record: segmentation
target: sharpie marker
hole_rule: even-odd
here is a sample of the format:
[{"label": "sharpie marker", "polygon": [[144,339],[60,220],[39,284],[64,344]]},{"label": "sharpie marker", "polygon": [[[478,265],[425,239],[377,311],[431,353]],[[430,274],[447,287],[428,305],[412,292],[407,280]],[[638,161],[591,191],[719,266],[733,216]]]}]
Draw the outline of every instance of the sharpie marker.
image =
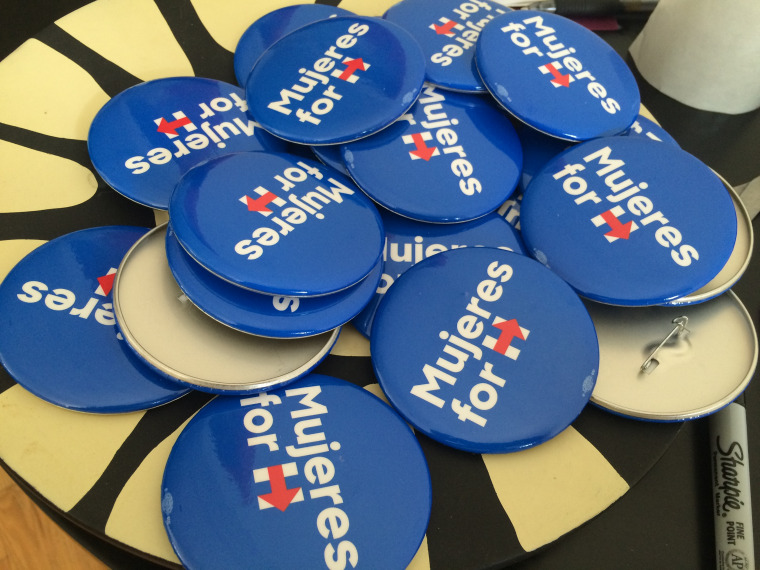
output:
[{"label": "sharpie marker", "polygon": [[712,483],[715,529],[716,553],[716,568],[720,570],[754,570],[754,547],[749,469],[746,411],[743,405],[735,401],[711,416],[709,421],[712,469]]}]

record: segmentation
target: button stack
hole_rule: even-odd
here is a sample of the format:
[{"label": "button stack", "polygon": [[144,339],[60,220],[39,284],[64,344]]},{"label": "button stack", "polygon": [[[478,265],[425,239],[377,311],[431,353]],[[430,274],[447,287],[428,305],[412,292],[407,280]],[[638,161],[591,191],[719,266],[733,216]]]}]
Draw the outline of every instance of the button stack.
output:
[{"label": "button stack", "polygon": [[[489,1],[402,0],[377,19],[322,5],[285,6],[252,23],[239,40],[233,64],[239,87],[206,78],[176,77],[144,82],[116,96],[96,114],[87,143],[95,169],[114,190],[147,207],[168,211],[168,222],[152,230],[108,227],[70,235],[41,247],[16,267],[0,288],[0,359],[21,384],[57,405],[88,411],[115,412],[155,406],[195,389],[220,395],[188,422],[170,455],[161,490],[163,521],[178,556],[186,566],[405,567],[422,543],[433,500],[425,456],[409,427],[445,446],[473,453],[508,453],[542,445],[568,428],[589,402],[630,418],[677,421],[712,413],[742,393],[757,364],[757,339],[750,318],[730,288],[745,271],[754,241],[749,217],[730,187],[641,113],[639,92],[628,66],[604,41],[577,23],[552,13],[510,9]],[[389,405],[346,381],[312,372],[331,350],[349,321],[370,341],[371,365]],[[81,370],[59,356],[76,350],[72,343],[96,352]],[[107,339],[70,331],[95,323]],[[118,371],[106,386],[92,381],[104,368]],[[132,383],[139,396],[122,391]]]}]

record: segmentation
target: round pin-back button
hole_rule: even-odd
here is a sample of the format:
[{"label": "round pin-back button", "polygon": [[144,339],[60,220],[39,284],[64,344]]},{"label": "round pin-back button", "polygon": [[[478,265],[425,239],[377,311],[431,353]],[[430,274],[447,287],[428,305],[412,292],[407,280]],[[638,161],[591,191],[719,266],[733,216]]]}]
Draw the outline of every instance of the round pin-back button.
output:
[{"label": "round pin-back button", "polygon": [[493,248],[463,248],[434,255],[408,269],[385,295],[374,319],[371,340],[372,363],[379,381],[391,404],[416,428],[441,443],[470,452],[489,453],[510,452],[540,444],[561,432],[574,420],[589,400],[598,370],[598,348],[593,324],[581,300],[565,282],[530,257]]},{"label": "round pin-back button", "polygon": [[419,46],[409,33],[394,24],[376,18],[339,16],[309,24],[292,32],[275,43],[256,62],[249,76],[246,92],[251,114],[265,129],[286,140],[314,145],[343,143],[366,136],[389,125],[409,109],[419,95],[425,76],[424,56]]},{"label": "round pin-back button", "polygon": [[638,137],[604,137],[577,145],[553,159],[532,181],[524,197],[521,210],[521,230],[526,246],[532,255],[563,278],[584,297],[609,304],[634,306],[662,304],[695,292],[714,278],[727,263],[735,244],[737,233],[737,215],[729,193],[716,175],[696,158],[675,146]]},{"label": "round pin-back button", "polygon": [[234,71],[238,84],[245,87],[248,77],[253,66],[262,54],[273,44],[282,37],[295,30],[307,24],[339,15],[350,15],[351,12],[338,7],[320,4],[299,4],[301,5],[286,6],[269,12],[254,22],[248,27],[239,40],[234,53]]},{"label": "round pin-back button", "polygon": [[383,270],[379,285],[374,295],[364,308],[352,321],[358,331],[368,337],[371,335],[372,320],[385,293],[399,276],[416,263],[441,252],[466,247],[494,247],[523,254],[527,254],[519,234],[505,219],[494,212],[476,220],[459,224],[431,224],[412,220],[398,216],[386,210],[380,210],[386,237],[383,252]]},{"label": "round pin-back button", "polygon": [[375,267],[381,255],[383,234],[381,219],[374,205],[348,178],[317,162],[285,154],[254,152],[229,155],[206,163],[192,170],[182,178],[171,199],[170,214],[173,229],[181,245],[199,263],[217,276],[241,287],[263,293],[291,296],[315,296],[334,293],[358,283]]},{"label": "round pin-back button", "polygon": [[[162,483],[162,515],[169,539],[181,562],[189,568],[258,566],[264,568],[302,568],[333,567],[406,568],[424,539],[431,507],[431,486],[426,460],[412,431],[386,403],[358,386],[327,376],[312,374],[288,387],[246,398],[217,398],[197,413],[183,430],[169,455]],[[218,549],[220,539],[231,547]]]},{"label": "round pin-back button", "polygon": [[214,157],[233,152],[265,150],[284,151],[287,144],[259,128],[248,116],[244,91],[239,87],[215,80],[193,77],[177,77],[153,80],[134,86],[117,95],[102,107],[93,120],[88,135],[88,148],[93,165],[106,182],[119,193],[136,202],[157,209],[167,209],[170,196],[181,176],[193,167]]},{"label": "round pin-back button", "polygon": [[597,383],[592,396],[592,402],[613,412],[630,417],[659,421],[673,421],[697,418],[715,412],[735,399],[748,385],[756,368],[758,348],[756,333],[750,316],[736,295],[732,291],[704,303],[682,307],[617,307],[587,302],[587,307],[596,327],[599,339],[600,365]]},{"label": "round pin-back button", "polygon": [[78,231],[55,239],[32,251],[13,268],[0,286],[0,361],[21,386],[43,399],[61,407],[84,412],[109,413],[135,411],[160,405],[186,394],[188,389],[168,381],[134,357],[117,330],[113,312],[111,290],[116,271],[125,253],[147,230],[143,228],[123,226],[106,226]]},{"label": "round pin-back button", "polygon": [[674,145],[679,146],[676,140],[662,127],[653,121],[639,114],[631,126],[624,134],[631,136],[640,136],[648,138],[652,140],[669,143]]},{"label": "round pin-back button", "polygon": [[[427,84],[412,109],[393,125],[377,134],[343,146],[343,159],[352,178],[372,199],[393,212],[415,220],[437,223],[461,222],[475,219],[497,209],[512,193],[517,185],[522,165],[522,149],[515,130],[507,117],[489,98],[446,91]],[[390,168],[397,176],[387,176]]]},{"label": "round pin-back button", "polygon": [[518,119],[547,134],[572,141],[580,141],[602,136],[611,136],[625,131],[637,117],[640,107],[640,96],[634,76],[622,58],[600,37],[576,22],[555,14],[526,10],[516,10],[500,16],[484,29],[476,46],[476,63],[483,82],[496,100]]},{"label": "round pin-back button", "polygon": [[426,58],[426,78],[428,82],[447,89],[470,93],[485,92],[485,88],[475,67],[475,45],[483,28],[494,18],[511,10],[494,2],[486,0],[464,3],[459,0],[403,0],[390,7],[383,17],[409,31],[419,43]]},{"label": "round pin-back button", "polygon": [[220,323],[201,312],[179,289],[168,266],[166,254],[166,223],[143,236],[127,253],[119,268],[113,287],[115,317],[120,330],[132,350],[147,364],[166,376],[197,389],[214,393],[251,393],[287,383],[302,377],[322,361],[338,338],[339,329],[300,339],[270,339],[241,332]]},{"label": "round pin-back button", "polygon": [[314,297],[294,297],[266,295],[241,288],[219,278],[203,268],[186,253],[176,239],[170,227],[166,237],[166,252],[170,269],[180,288],[194,304],[206,314],[222,323],[241,331],[261,336],[277,338],[292,338],[309,336],[326,332],[344,324],[358,314],[371,299],[378,285],[382,271],[382,260],[378,262],[370,274],[356,285],[333,294]]}]

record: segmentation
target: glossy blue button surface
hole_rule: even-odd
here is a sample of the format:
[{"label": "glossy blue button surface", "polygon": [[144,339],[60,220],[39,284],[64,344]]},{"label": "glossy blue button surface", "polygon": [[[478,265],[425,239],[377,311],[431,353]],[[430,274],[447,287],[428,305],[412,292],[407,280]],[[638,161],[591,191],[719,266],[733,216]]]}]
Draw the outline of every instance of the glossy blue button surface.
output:
[{"label": "glossy blue button surface", "polygon": [[640,109],[640,97],[635,78],[622,58],[599,36],[574,21],[551,13],[526,10],[516,10],[500,16],[484,29],[476,47],[476,64],[484,84],[500,104],[521,121],[547,134],[571,141],[580,141],[602,136],[610,136],[623,132],[633,123]]},{"label": "glossy blue button surface", "polygon": [[483,28],[497,16],[506,13],[510,9],[493,2],[482,0],[475,2],[462,2],[458,0],[403,0],[390,7],[383,17],[409,31],[419,43],[426,57],[426,78],[428,82],[450,90],[475,93],[486,91],[475,66],[475,45]]},{"label": "glossy blue button surface", "polygon": [[189,568],[316,568],[327,567],[405,568],[418,550],[427,528],[431,505],[430,479],[425,459],[412,431],[388,405],[360,387],[331,377],[313,374],[282,389],[246,398],[219,397],[194,415],[177,440],[167,462],[161,489],[161,507],[168,536],[183,565]]},{"label": "glossy blue button surface", "polygon": [[711,280],[725,265],[733,249],[737,233],[736,211],[730,196],[720,180],[706,165],[676,146],[640,137],[617,136],[598,139],[577,145],[553,159],[533,180],[525,194],[521,210],[521,229],[526,246],[531,254],[567,281],[583,296],[601,302],[618,305],[655,305],[671,301],[695,291]]},{"label": "glossy blue button surface", "polygon": [[170,219],[177,238],[185,250],[201,265],[219,277],[244,288],[267,294],[293,296],[313,296],[329,294],[348,288],[365,278],[376,265],[381,255],[383,235],[382,223],[374,205],[348,178],[317,162],[285,154],[252,152],[234,154],[210,161],[190,171],[179,183],[170,203]]},{"label": "glossy blue button surface", "polygon": [[58,238],[40,246],[29,254],[12,269],[0,286],[0,361],[20,385],[39,397],[58,406],[79,411],[102,413],[126,412],[150,408],[173,400],[188,392],[187,388],[165,380],[135,357],[118,333],[113,313],[111,290],[116,271],[124,254],[147,231],[144,227],[108,226],[78,231]]},{"label": "glossy blue button surface", "polygon": [[352,12],[337,7],[320,4],[302,4],[285,7],[269,12],[254,22],[248,27],[239,40],[234,53],[234,71],[238,84],[244,87],[247,81],[251,69],[262,53],[283,36],[309,23],[338,15],[348,15]]},{"label": "glossy blue button surface", "polygon": [[369,338],[375,312],[385,293],[399,276],[417,262],[441,252],[465,247],[484,246],[501,248],[523,254],[527,253],[518,232],[503,218],[494,212],[476,220],[459,224],[433,224],[415,221],[398,216],[386,210],[380,210],[386,237],[383,252],[383,273],[375,294],[364,309],[351,321],[360,332]]},{"label": "glossy blue button surface", "polygon": [[424,57],[416,41],[402,28],[377,18],[339,16],[309,24],[285,36],[262,55],[253,67],[246,86],[246,94],[252,116],[268,131],[286,140],[315,145],[347,142],[366,136],[387,126],[404,113],[415,101],[422,87],[425,72]]},{"label": "glossy blue button surface", "polygon": [[292,338],[314,335],[331,330],[345,323],[359,313],[372,297],[379,284],[383,264],[379,261],[370,274],[356,285],[334,294],[315,297],[294,297],[266,295],[241,288],[219,278],[202,267],[184,251],[170,229],[167,233],[166,247],[169,266],[178,285],[191,301],[209,316],[235,329],[260,336],[280,338]]},{"label": "glossy blue button surface", "polygon": [[450,92],[427,84],[413,108],[392,126],[372,136],[343,146],[343,158],[351,177],[372,199],[393,212],[415,220],[437,223],[461,222],[475,219],[497,209],[513,192],[519,179],[522,163],[522,149],[515,130],[507,116],[487,97]]},{"label": "glossy blue button surface", "polygon": [[262,150],[285,151],[287,145],[260,128],[248,115],[244,91],[239,87],[215,80],[195,77],[177,77],[153,80],[130,88],[117,95],[102,107],[93,120],[88,136],[88,148],[93,165],[106,182],[119,193],[136,202],[153,208],[167,210],[171,194],[179,180],[189,169],[209,159],[233,152]]},{"label": "glossy blue button surface", "polygon": [[593,324],[579,297],[565,282],[530,257],[493,248],[465,248],[437,254],[411,267],[393,285],[378,308],[372,329],[371,350],[374,371],[391,404],[415,427],[437,441],[462,450],[481,453],[501,453],[527,448],[548,440],[567,428],[588,402],[595,383],[599,362],[598,344]]}]

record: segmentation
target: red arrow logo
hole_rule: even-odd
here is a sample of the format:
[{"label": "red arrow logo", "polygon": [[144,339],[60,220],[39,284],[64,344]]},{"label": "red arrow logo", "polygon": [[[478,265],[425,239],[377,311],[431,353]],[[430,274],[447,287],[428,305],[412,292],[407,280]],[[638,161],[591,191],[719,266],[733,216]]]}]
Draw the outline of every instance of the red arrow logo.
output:
[{"label": "red arrow logo", "polygon": [[116,274],[115,272],[97,278],[100,287],[103,291],[106,297],[111,292]]},{"label": "red arrow logo", "polygon": [[570,75],[562,75],[553,63],[549,63],[544,66],[554,78],[550,81],[556,85],[560,85],[565,87],[569,87],[570,79]]},{"label": "red arrow logo", "polygon": [[525,340],[523,333],[516,319],[510,319],[491,325],[500,330],[500,334],[493,348],[493,350],[502,354],[506,354],[514,338]]},{"label": "red arrow logo", "polygon": [[281,511],[284,512],[302,488],[296,488],[288,489],[286,483],[282,465],[275,465],[267,468],[271,488],[271,492],[263,495],[258,495],[259,498]]},{"label": "red arrow logo", "polygon": [[178,134],[176,129],[192,123],[188,117],[182,117],[173,121],[169,122],[164,118],[162,117],[159,124],[158,123],[157,132],[160,132],[169,135],[177,136]]},{"label": "red arrow logo", "polygon": [[449,19],[445,24],[441,25],[437,24],[433,24],[436,34],[441,35],[445,35],[452,34],[452,29],[457,25],[455,21]]},{"label": "red arrow logo", "polygon": [[362,58],[355,58],[357,59],[347,60],[343,62],[346,66],[346,69],[337,77],[340,79],[346,81],[358,70],[364,71],[366,70],[365,65]]},{"label": "red arrow logo", "polygon": [[435,146],[431,147],[426,146],[421,132],[410,135],[415,146],[415,150],[409,152],[410,154],[427,161],[436,153],[437,149]]},{"label": "red arrow logo", "polygon": [[246,204],[249,211],[264,212],[271,213],[272,210],[267,207],[270,203],[278,198],[273,192],[268,192],[256,199],[254,199],[249,196],[245,195]]},{"label": "red arrow logo", "polygon": [[629,239],[632,228],[633,222],[630,221],[623,225],[610,209],[602,213],[601,216],[606,224],[611,228],[609,232],[605,233],[606,236],[613,238]]}]

